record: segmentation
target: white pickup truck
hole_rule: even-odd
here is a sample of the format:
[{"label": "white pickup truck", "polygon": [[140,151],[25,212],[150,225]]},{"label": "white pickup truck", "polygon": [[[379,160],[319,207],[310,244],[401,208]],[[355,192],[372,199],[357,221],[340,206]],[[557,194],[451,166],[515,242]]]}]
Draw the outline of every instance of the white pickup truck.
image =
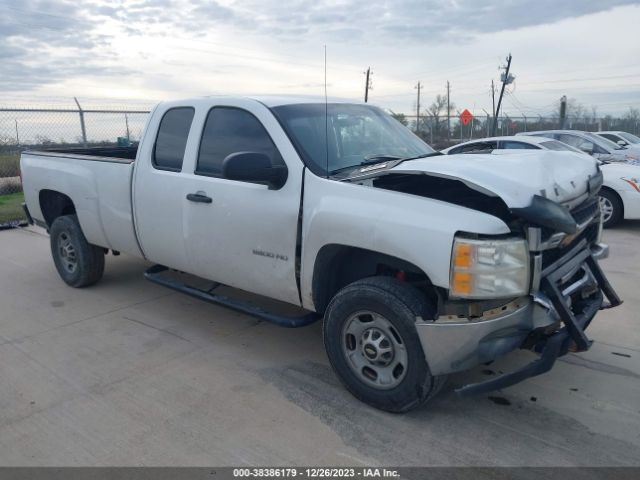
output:
[{"label": "white pickup truck", "polygon": [[[600,241],[601,217],[596,196],[603,180],[595,160],[579,158],[556,162],[552,151],[525,155],[441,155],[380,109],[366,104],[294,98],[243,98],[211,97],[161,103],[152,111],[138,148],[59,149],[23,152],[21,164],[28,218],[49,231],[52,255],[61,278],[74,288],[95,284],[103,274],[105,254],[122,252],[158,263],[144,273],[148,279],[199,298],[236,309],[288,327],[302,326],[324,317],[323,338],[330,363],[346,388],[362,401],[389,411],[408,411],[437,394],[447,374],[489,362],[516,349],[529,349],[537,354],[527,366],[484,382],[457,389],[463,395],[503,388],[550,369],[559,355],[590,348],[584,331],[599,309],[621,303],[597,264],[609,251]],[[219,283],[298,306],[304,310],[299,316],[284,316],[214,292]],[[177,270],[214,282],[212,289],[197,288]]]}]

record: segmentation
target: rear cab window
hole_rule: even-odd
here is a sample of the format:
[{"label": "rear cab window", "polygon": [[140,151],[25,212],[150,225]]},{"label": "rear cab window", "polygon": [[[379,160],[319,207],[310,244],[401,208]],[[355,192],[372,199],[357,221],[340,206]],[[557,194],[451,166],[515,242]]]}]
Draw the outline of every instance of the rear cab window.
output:
[{"label": "rear cab window", "polygon": [[152,156],[152,163],[155,169],[177,172],[181,171],[188,137],[195,111],[193,107],[176,107],[170,109],[165,112],[160,122]]}]

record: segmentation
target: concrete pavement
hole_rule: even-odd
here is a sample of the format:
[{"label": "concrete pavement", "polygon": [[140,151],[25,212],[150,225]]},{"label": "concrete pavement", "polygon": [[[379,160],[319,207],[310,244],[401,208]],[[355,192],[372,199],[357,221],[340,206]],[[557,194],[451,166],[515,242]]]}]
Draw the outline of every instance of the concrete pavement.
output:
[{"label": "concrete pavement", "polygon": [[505,371],[531,359],[531,353],[517,352],[495,364],[453,376],[443,393],[423,409],[400,416],[374,410],[352,398],[333,375],[323,350],[320,323],[296,330],[285,329],[178,294],[142,280],[146,263],[126,256],[108,257],[105,276],[97,286],[80,290],[69,288],[58,277],[50,257],[47,235],[40,229],[0,231],[0,465],[96,466],[145,465],[206,466],[229,465],[532,465],[640,465],[640,327],[638,323],[640,271],[640,222],[629,222],[604,233],[613,250],[603,266],[625,303],[617,309],[601,312],[587,332],[596,342],[589,352],[564,356],[551,372],[494,394],[460,400],[451,390],[458,385]]}]

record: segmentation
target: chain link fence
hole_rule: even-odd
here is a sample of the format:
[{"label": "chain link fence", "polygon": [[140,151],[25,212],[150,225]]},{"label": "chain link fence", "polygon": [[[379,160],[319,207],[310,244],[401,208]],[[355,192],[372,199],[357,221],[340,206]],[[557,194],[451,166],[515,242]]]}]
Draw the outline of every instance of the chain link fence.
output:
[{"label": "chain link fence", "polygon": [[53,109],[0,108],[0,227],[12,226],[24,222],[25,218],[21,206],[23,198],[19,167],[20,154],[25,150],[61,147],[67,148],[101,146],[126,146],[139,141],[148,114],[147,110],[90,110],[61,108]]}]

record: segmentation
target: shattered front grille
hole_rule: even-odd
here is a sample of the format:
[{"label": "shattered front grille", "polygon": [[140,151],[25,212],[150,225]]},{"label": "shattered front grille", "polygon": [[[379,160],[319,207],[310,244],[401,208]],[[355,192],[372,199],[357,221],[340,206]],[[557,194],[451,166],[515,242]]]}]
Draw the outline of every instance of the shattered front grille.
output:
[{"label": "shattered front grille", "polygon": [[592,197],[576,207],[571,212],[571,214],[578,225],[582,225],[595,217],[599,210],[599,206],[598,197]]},{"label": "shattered front grille", "polygon": [[543,269],[550,265],[567,253],[578,243],[584,239],[587,241],[587,245],[590,245],[596,242],[598,233],[598,223],[593,223],[586,228],[569,243],[566,245],[544,251],[542,255],[542,263]]}]

